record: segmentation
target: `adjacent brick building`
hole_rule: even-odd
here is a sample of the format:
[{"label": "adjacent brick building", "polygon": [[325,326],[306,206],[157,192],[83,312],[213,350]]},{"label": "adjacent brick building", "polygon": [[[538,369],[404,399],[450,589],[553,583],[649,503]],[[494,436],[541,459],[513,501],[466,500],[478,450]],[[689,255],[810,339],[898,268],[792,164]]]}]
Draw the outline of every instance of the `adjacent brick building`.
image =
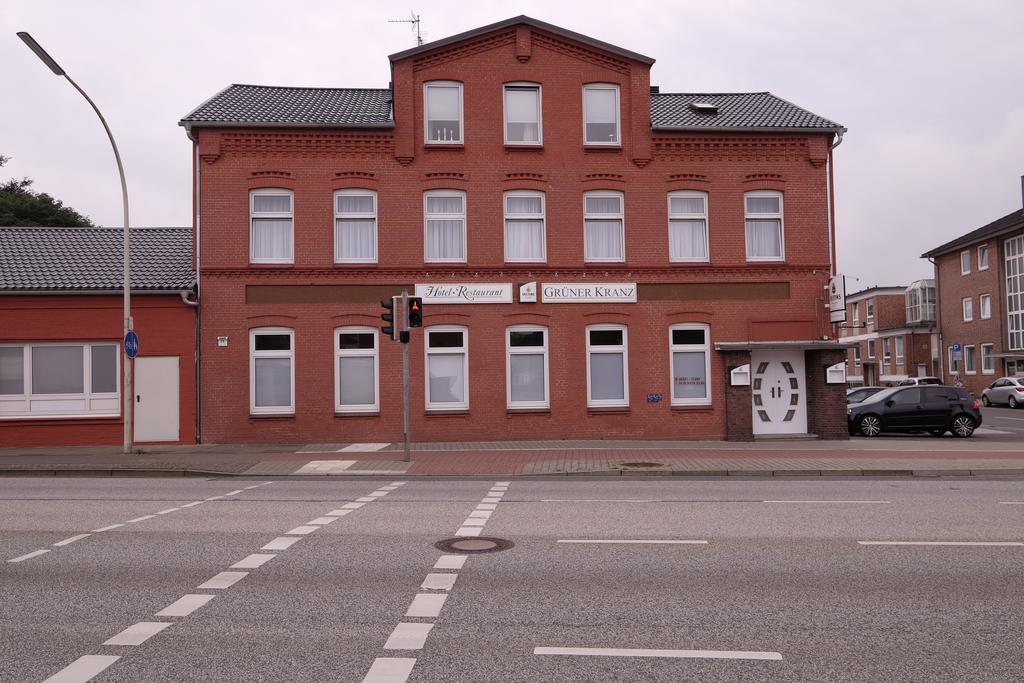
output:
[{"label": "adjacent brick building", "polygon": [[[123,443],[122,400],[122,229],[101,228],[0,228],[0,391],[0,447],[25,446],[119,444]],[[134,366],[135,442],[194,443],[196,439],[195,382],[196,310],[194,304],[195,275],[192,266],[192,231],[188,228],[132,229],[132,316],[141,344]]]},{"label": "adjacent brick building", "polygon": [[841,327],[841,340],[855,344],[847,352],[847,380],[851,385],[882,386],[893,385],[909,377],[935,376],[939,371],[938,346],[936,319],[935,280],[920,280],[907,287],[872,287],[847,295],[846,321]]},{"label": "adjacent brick building", "polygon": [[1007,215],[927,252],[922,257],[931,259],[935,266],[939,305],[939,322],[941,334],[943,379],[951,383],[959,380],[977,396],[995,379],[1003,375],[1024,376],[1024,210],[1015,210]]},{"label": "adjacent brick building", "polygon": [[825,369],[845,358],[826,313],[823,291],[834,264],[831,152],[845,128],[766,92],[731,94],[661,93],[650,85],[651,58],[526,17],[518,17],[390,56],[393,83],[382,89],[229,86],[181,120],[194,146],[198,214],[195,228],[201,300],[201,439],[214,442],[382,442],[402,439],[401,347],[378,332],[381,299],[406,290],[424,297],[425,323],[412,333],[412,434],[417,441],[588,438],[748,439],[759,433],[811,433],[846,438],[841,384],[825,384]]}]

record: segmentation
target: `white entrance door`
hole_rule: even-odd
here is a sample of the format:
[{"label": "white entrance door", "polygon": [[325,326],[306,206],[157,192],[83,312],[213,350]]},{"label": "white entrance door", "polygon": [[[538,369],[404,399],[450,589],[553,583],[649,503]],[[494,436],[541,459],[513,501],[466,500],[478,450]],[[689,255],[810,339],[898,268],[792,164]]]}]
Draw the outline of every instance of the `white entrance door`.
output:
[{"label": "white entrance door", "polygon": [[175,357],[138,357],[135,362],[134,440],[140,442],[167,441],[179,441],[179,358]]},{"label": "white entrance door", "polygon": [[802,434],[807,432],[806,391],[806,377],[803,351],[767,351],[751,353],[753,417],[753,431],[754,435],[771,434]]}]

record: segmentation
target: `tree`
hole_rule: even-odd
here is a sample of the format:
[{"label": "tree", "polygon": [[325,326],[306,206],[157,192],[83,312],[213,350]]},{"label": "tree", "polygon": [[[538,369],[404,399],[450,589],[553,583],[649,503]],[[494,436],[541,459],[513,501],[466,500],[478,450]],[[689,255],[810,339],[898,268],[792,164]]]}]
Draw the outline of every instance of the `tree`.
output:
[{"label": "tree", "polygon": [[[90,227],[94,225],[90,219],[45,193],[37,193],[32,188],[33,181],[26,177],[20,179],[12,178],[0,184],[0,226],[30,227],[37,226],[72,227]],[[0,154],[0,167],[4,166],[11,158]]]}]

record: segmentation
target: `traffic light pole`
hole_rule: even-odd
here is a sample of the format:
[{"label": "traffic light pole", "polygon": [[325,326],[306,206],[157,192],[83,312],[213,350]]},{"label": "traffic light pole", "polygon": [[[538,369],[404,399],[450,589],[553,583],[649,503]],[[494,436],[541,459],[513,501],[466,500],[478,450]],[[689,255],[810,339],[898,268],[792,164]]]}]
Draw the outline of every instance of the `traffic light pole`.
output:
[{"label": "traffic light pole", "polygon": [[409,350],[409,317],[408,313],[409,305],[409,296],[407,290],[403,290],[402,297],[401,328],[404,337],[402,345],[403,351],[403,421],[404,443],[404,462],[411,462],[410,445],[410,400],[409,377],[410,373]]}]

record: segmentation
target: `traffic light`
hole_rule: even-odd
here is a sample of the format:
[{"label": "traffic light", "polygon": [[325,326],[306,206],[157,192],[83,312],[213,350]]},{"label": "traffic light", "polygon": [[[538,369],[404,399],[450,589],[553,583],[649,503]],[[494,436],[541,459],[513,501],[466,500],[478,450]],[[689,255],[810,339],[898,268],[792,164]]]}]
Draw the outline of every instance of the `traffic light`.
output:
[{"label": "traffic light", "polygon": [[396,327],[394,314],[396,301],[401,297],[393,297],[381,300],[381,305],[385,312],[381,314],[381,318],[387,325],[380,328],[382,333],[394,340],[398,340],[399,336]]},{"label": "traffic light", "polygon": [[409,297],[408,302],[408,324],[409,328],[417,328],[422,327],[422,297]]}]

